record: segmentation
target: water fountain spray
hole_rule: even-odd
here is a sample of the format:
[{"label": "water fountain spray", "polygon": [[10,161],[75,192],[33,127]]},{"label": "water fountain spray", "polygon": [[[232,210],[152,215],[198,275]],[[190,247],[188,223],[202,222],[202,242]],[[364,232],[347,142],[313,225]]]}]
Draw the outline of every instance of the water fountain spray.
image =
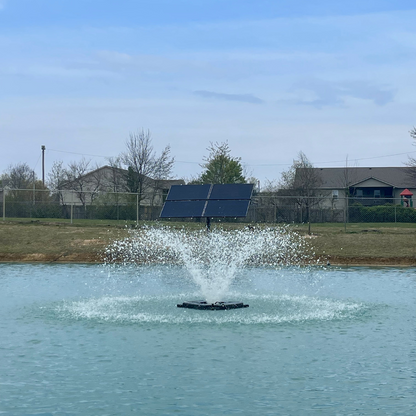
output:
[{"label": "water fountain spray", "polygon": [[220,229],[214,229],[209,232],[202,230],[176,229],[165,226],[146,226],[136,230],[131,230],[129,236],[122,240],[116,241],[108,247],[106,253],[108,261],[112,263],[153,265],[158,264],[179,265],[184,267],[188,277],[192,279],[199,289],[203,300],[186,302],[177,306],[198,309],[230,309],[247,307],[244,303],[224,300],[229,292],[230,287],[240,271],[246,267],[263,266],[278,268],[290,265],[303,265],[307,260],[306,242],[300,235],[287,226],[268,228],[246,227],[242,229],[228,231]]},{"label": "water fountain spray", "polygon": [[235,184],[213,185],[205,184],[203,185],[173,185],[168,194],[160,215],[161,218],[195,218],[206,219],[206,231],[173,230],[166,227],[147,227],[139,231],[129,239],[111,248],[111,253],[121,257],[123,261],[137,261],[141,263],[178,263],[185,266],[193,280],[199,287],[204,300],[186,302],[176,306],[197,309],[232,309],[249,307],[242,302],[223,301],[238,270],[248,264],[256,265],[257,263],[278,265],[286,263],[289,257],[293,264],[293,259],[299,255],[298,244],[286,227],[262,230],[251,227],[244,230],[226,232],[222,230],[211,231],[210,222],[211,218],[246,217],[253,191],[253,184]]}]

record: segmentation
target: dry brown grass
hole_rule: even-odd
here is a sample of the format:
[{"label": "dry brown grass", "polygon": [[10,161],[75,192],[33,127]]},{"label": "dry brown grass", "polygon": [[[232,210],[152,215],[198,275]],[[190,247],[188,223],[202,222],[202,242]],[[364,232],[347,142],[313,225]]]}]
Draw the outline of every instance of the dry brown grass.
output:
[{"label": "dry brown grass", "polygon": [[[0,261],[61,262],[101,262],[103,249],[114,240],[122,238],[128,235],[128,229],[110,224],[97,224],[73,225],[65,223],[34,221],[0,221]],[[309,243],[317,258],[336,264],[416,265],[416,227],[412,224],[352,224],[345,230],[343,225],[337,224],[330,225],[326,224],[318,225],[314,224],[312,228],[312,236],[307,235],[307,226],[293,226],[296,230],[307,238]],[[170,223],[171,227],[180,228],[184,227],[197,228],[204,227],[204,224]],[[235,224],[223,224],[226,229],[246,226]],[[214,224],[215,227],[223,225]]]},{"label": "dry brown grass", "polygon": [[100,260],[103,249],[113,240],[127,235],[127,231],[116,227],[92,226],[74,226],[67,224],[36,222],[0,222],[0,261],[76,261],[87,262]]},{"label": "dry brown grass", "polygon": [[416,265],[416,244],[415,242],[416,230],[412,224],[406,226],[406,224],[388,226],[385,224],[355,224],[347,226],[347,230],[340,226],[336,227],[320,226],[314,225],[313,230],[313,235],[317,237],[313,239],[313,244],[316,254],[322,258],[327,258],[331,263],[349,264],[412,265]]}]

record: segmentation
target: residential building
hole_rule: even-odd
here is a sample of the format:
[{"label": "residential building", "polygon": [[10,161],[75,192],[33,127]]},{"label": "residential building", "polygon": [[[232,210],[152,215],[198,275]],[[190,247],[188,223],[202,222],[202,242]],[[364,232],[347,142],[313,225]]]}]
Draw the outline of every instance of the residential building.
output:
[{"label": "residential building", "polygon": [[[119,196],[123,194],[131,193],[128,186],[128,171],[124,169],[107,166],[103,166],[88,173],[72,181],[63,183],[60,190],[62,205],[86,206],[90,205],[105,194]],[[142,189],[139,198],[141,206],[162,206],[171,185],[185,184],[184,180],[156,180],[145,176],[142,182]]]},{"label": "residential building", "polygon": [[321,183],[317,190],[317,196],[322,197],[322,206],[329,207],[343,208],[346,203],[345,196],[349,197],[349,204],[354,203],[359,203],[366,206],[383,205],[387,203],[398,204],[404,205],[404,195],[400,195],[406,190],[410,192],[404,193],[411,198],[412,194],[416,193],[416,181],[413,175],[413,169],[409,167],[346,167],[342,168],[313,168],[319,175]]}]

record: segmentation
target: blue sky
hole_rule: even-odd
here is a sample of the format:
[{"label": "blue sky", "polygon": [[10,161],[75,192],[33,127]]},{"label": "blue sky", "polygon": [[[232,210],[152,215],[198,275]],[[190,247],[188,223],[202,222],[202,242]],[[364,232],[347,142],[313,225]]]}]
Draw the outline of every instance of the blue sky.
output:
[{"label": "blue sky", "polygon": [[408,132],[416,123],[416,4],[412,1],[350,1],[186,0],[121,1],[93,0],[0,0],[0,173],[11,164],[26,162],[40,175],[40,146],[46,145],[46,171],[56,159],[67,162],[85,157],[101,165],[124,150],[129,133],[142,129],[150,129],[157,152],[169,144],[176,160],[174,176],[189,178],[197,175],[210,142],[228,140],[233,156],[240,157],[249,174],[264,182],[280,178],[281,171],[288,168],[301,150],[318,167],[349,166],[400,166],[416,151]]}]

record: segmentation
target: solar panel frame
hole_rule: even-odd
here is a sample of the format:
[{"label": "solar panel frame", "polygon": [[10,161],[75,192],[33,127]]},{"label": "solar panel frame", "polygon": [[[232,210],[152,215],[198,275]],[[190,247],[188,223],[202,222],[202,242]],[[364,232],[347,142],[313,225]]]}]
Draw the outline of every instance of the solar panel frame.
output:
[{"label": "solar panel frame", "polygon": [[203,217],[203,211],[206,204],[206,200],[202,200],[198,201],[166,201],[162,209],[160,216],[162,218],[188,218]]},{"label": "solar panel frame", "polygon": [[218,218],[223,218],[230,217],[234,218],[239,217],[246,217],[250,201],[248,200],[208,200],[207,204],[203,213],[203,217]]},{"label": "solar panel frame", "polygon": [[250,201],[254,185],[250,184],[220,184],[206,185],[172,185],[171,187],[160,215],[161,218],[208,218],[243,217],[247,216]]},{"label": "solar panel frame", "polygon": [[167,201],[204,200],[208,199],[208,196],[211,189],[211,185],[207,184],[202,185],[172,185],[166,199]]},{"label": "solar panel frame", "polygon": [[247,200],[251,199],[253,188],[253,184],[214,184],[211,192],[209,196],[209,200]]}]

